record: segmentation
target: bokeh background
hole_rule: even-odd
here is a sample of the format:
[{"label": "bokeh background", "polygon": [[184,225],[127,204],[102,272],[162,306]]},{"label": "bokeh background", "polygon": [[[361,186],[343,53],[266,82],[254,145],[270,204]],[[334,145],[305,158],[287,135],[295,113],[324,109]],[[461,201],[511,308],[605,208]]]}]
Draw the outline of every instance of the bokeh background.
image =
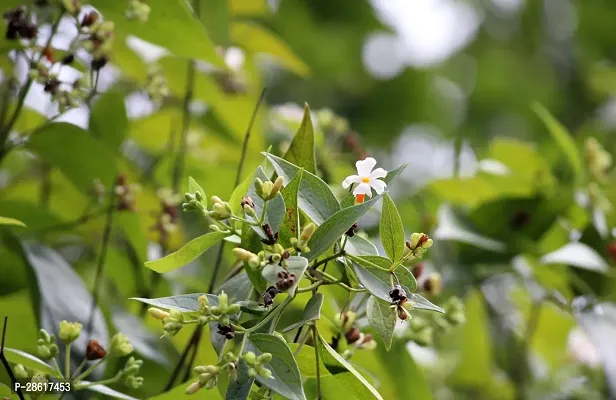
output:
[{"label": "bokeh background", "polygon": [[[189,7],[170,0],[150,1],[151,15],[146,23],[126,19],[124,1],[88,1],[117,27],[109,64],[100,71],[96,98],[62,114],[41,83],[33,83],[9,140],[17,145],[0,163],[0,216],[21,219],[28,228],[0,228],[0,315],[9,315],[7,346],[34,351],[38,326],[51,327],[61,318],[86,319],[92,291],[99,287],[102,313],[97,324],[101,338],[120,329],[138,343],[137,350],[146,360],[146,388],[132,395],[142,398],[159,394],[190,333],[183,332],[172,340],[158,340],[159,325],[138,317],[140,306],[127,298],[207,291],[217,249],[179,271],[154,279],[142,263],[176,249],[208,228],[192,214],[182,214],[164,241],[155,226],[161,214],[161,187],[180,194],[186,192],[188,175],[197,180],[208,194],[228,198],[232,191],[246,129],[263,88],[268,87],[251,134],[244,176],[262,162],[262,150],[282,154],[299,125],[305,102],[310,105],[317,134],[319,173],[339,193],[356,160],[370,154],[387,170],[408,162],[405,172],[391,189],[409,233],[424,231],[436,240],[425,267],[443,278],[445,292],[433,300],[456,294],[465,300],[467,322],[424,347],[406,339],[400,326],[400,340],[410,353],[377,351],[357,354],[356,361],[386,399],[604,399],[616,393],[616,321],[613,231],[616,221],[609,207],[615,195],[611,173],[596,194],[584,151],[586,138],[595,137],[613,154],[616,123],[616,34],[616,3],[606,0],[310,0],[201,0],[199,17],[191,16]],[[110,244],[101,260],[101,243],[106,221],[92,190],[96,178],[108,189],[120,171],[134,187],[135,210],[115,213]],[[4,38],[0,42],[2,84],[26,82],[28,68]],[[66,53],[77,30],[69,19],[62,22],[51,44],[57,55]],[[80,50],[75,65],[62,67],[59,77],[66,82],[88,73],[88,53]],[[378,206],[361,220],[359,227],[378,243]],[[206,342],[196,357],[199,364],[216,357]],[[44,46],[52,27],[42,19],[37,43]],[[229,245],[224,256],[224,276],[234,262]],[[188,59],[199,60],[193,79],[188,72]],[[3,0],[0,7],[8,9],[26,1]],[[104,264],[103,280],[95,280],[96,265]],[[186,108],[186,92],[193,80],[193,89]],[[0,382],[9,382],[0,371]]]}]

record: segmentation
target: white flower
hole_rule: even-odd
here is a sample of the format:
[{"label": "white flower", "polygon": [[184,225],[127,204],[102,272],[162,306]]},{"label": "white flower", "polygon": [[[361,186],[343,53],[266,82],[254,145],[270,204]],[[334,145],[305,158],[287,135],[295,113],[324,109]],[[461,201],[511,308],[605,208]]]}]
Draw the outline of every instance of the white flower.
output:
[{"label": "white flower", "polygon": [[570,331],[568,338],[567,349],[569,354],[579,363],[592,367],[598,366],[601,362],[601,356],[596,347],[582,329],[578,327]]},{"label": "white flower", "polygon": [[363,195],[368,195],[368,197],[372,197],[372,187],[379,194],[383,193],[386,187],[386,183],[378,179],[387,177],[387,171],[382,168],[373,169],[377,163],[375,159],[371,157],[369,157],[364,160],[356,161],[356,167],[359,174],[349,176],[343,181],[342,185],[345,190],[353,184],[358,184],[353,193],[354,196]]}]

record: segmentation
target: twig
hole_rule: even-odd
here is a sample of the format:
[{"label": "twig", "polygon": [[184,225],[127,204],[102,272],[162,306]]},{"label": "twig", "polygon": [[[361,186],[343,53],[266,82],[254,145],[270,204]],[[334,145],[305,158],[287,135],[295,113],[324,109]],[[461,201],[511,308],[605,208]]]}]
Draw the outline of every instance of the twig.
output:
[{"label": "twig", "polygon": [[316,330],[316,326],[312,324],[312,329],[314,345],[315,352],[316,366],[317,391],[317,400],[321,400],[321,393],[320,370],[320,365],[318,343],[317,335]]},{"label": "twig", "polygon": [[92,303],[86,332],[89,337],[92,333],[93,324],[100,291],[100,280],[102,276],[108,248],[111,236],[113,217],[115,209],[115,203],[114,188],[117,184],[117,179],[109,192],[109,201],[107,211],[107,216],[103,236],[101,250],[99,257],[93,285],[93,292]]},{"label": "twig", "polygon": [[11,380],[14,389],[16,389],[18,396],[21,400],[26,400],[20,388],[16,386],[17,380],[4,353],[6,333],[8,324],[8,316],[4,316],[4,322],[3,326],[2,337],[0,347],[0,359],[8,374]]}]

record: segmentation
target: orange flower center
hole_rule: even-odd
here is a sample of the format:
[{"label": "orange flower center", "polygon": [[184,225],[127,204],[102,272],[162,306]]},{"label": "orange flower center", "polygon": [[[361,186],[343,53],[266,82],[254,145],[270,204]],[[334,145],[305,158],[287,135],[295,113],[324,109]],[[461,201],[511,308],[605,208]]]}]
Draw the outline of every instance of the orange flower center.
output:
[{"label": "orange flower center", "polygon": [[365,195],[363,194],[358,194],[356,197],[356,204],[360,204],[364,202]]},{"label": "orange flower center", "polygon": [[361,177],[361,182],[364,183],[370,183],[370,177],[363,177],[362,179]]}]

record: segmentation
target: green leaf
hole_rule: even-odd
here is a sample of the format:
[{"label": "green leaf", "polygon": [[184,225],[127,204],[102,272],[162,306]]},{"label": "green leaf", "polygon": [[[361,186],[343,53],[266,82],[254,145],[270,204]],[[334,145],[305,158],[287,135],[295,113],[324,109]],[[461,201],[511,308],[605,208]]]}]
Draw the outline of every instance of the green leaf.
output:
[{"label": "green leaf", "polygon": [[[241,201],[244,196],[248,195],[252,197],[254,202],[256,201],[255,197],[249,192],[253,184],[255,178],[255,174],[251,174],[244,179],[233,191],[229,199],[229,204],[232,210],[235,215],[242,215]],[[256,199],[260,199],[257,195]]]},{"label": "green leaf", "polygon": [[252,23],[235,22],[231,26],[231,38],[233,42],[238,44],[250,52],[255,53],[266,53],[271,55],[277,59],[283,66],[301,76],[304,77],[309,74],[309,68],[302,60],[297,57],[285,42],[262,26]]},{"label": "green leaf", "polygon": [[[308,171],[304,171],[300,185],[298,197],[298,201],[300,208],[315,224],[319,225],[340,210],[340,204],[327,183]],[[296,166],[280,158],[268,153],[263,153],[273,165],[277,174],[284,177],[285,181],[289,182],[296,176],[300,169]]]},{"label": "green leaf", "polygon": [[224,291],[229,297],[229,302],[237,301],[241,301],[249,299],[253,291],[253,288],[249,279],[246,272],[243,271],[229,279],[222,284],[218,292]]},{"label": "green leaf", "polygon": [[379,255],[378,251],[376,247],[372,242],[365,238],[356,234],[352,237],[348,237],[345,249],[346,252],[354,256],[363,256],[368,255],[377,256]]},{"label": "green leaf", "polygon": [[[296,360],[301,374],[303,378],[317,377],[317,361],[314,347],[307,345],[303,345],[300,350],[300,345],[296,343],[287,343],[294,355]],[[319,374],[322,378],[325,376],[331,376],[331,375],[319,357]]]},{"label": "green leaf", "polygon": [[489,332],[488,318],[481,292],[475,288],[469,294],[465,302],[465,309],[466,321],[462,329],[462,340],[460,349],[461,353],[460,361],[456,368],[454,374],[456,382],[473,387],[481,388],[488,384],[492,378],[492,344]]},{"label": "green leaf", "polygon": [[66,123],[52,123],[45,126],[39,131],[32,135],[26,146],[35,152],[45,161],[61,171],[76,187],[87,193],[91,191],[93,180],[97,178],[108,188],[116,177],[116,171],[115,154],[106,146],[87,132],[77,126]]},{"label": "green leaf", "polygon": [[379,354],[383,365],[388,373],[388,377],[393,381],[393,385],[398,398],[402,399],[407,397],[409,393],[413,393],[413,398],[424,400],[431,400],[432,396],[430,388],[421,367],[417,365],[406,347],[406,341],[396,340],[393,344],[391,350],[387,352],[380,351]]},{"label": "green leaf", "polygon": [[94,136],[114,150],[118,150],[125,138],[128,130],[128,119],[125,107],[124,95],[121,91],[113,90],[105,93],[99,98],[93,106],[90,118],[90,130]]},{"label": "green leaf", "polygon": [[582,159],[580,153],[577,148],[575,143],[565,127],[551,115],[551,114],[544,106],[539,103],[534,103],[532,106],[533,111],[538,115],[545,125],[553,139],[561,149],[567,158],[570,166],[574,174],[574,182],[577,187],[582,183],[584,172]]},{"label": "green leaf", "polygon": [[[296,275],[296,283],[286,291],[289,293],[293,293],[298,286],[308,265],[308,261],[306,258],[298,256],[291,256],[286,261],[287,267],[286,271],[287,271]],[[267,264],[262,271],[262,275],[269,283],[275,284],[278,279],[278,274],[283,271],[285,271],[285,269],[277,264]]]},{"label": "green leaf", "polygon": [[389,258],[394,262],[398,262],[403,256],[405,245],[405,235],[403,223],[396,206],[389,195],[386,192],[383,196],[382,210],[379,227],[379,232],[384,249]]},{"label": "green leaf", "polygon": [[[110,398],[126,400],[137,400],[136,398],[132,397],[101,384],[97,384],[92,386],[88,386],[86,390],[104,395],[106,398]],[[82,384],[86,384],[91,383],[85,380],[80,382]]]},{"label": "green leaf", "polygon": [[390,304],[382,301],[371,295],[368,300],[366,308],[368,320],[371,326],[374,328],[381,338],[387,351],[390,350],[393,338],[394,330],[397,320],[395,310],[390,307]]},{"label": "green leaf", "polygon": [[240,363],[238,366],[238,375],[236,380],[230,382],[225,395],[225,400],[246,400],[249,396],[255,379],[248,376],[248,366],[245,365],[245,363]]},{"label": "green leaf", "polygon": [[310,109],[307,102],[304,107],[304,112],[301,124],[291,143],[289,148],[283,158],[285,160],[299,167],[304,169],[313,174],[316,174],[315,148],[314,135],[314,130],[310,113]]},{"label": "green leaf", "polygon": [[200,256],[210,247],[225,238],[230,234],[223,232],[210,232],[194,239],[189,242],[177,251],[157,260],[149,261],[145,263],[145,266],[159,273],[164,273],[169,272],[188,264],[196,259]]},{"label": "green leaf", "polygon": [[200,18],[207,30],[213,42],[220,46],[226,47],[231,44],[229,37],[230,14],[229,9],[228,0],[211,0],[207,2],[207,12],[201,12]]},{"label": "green leaf", "polygon": [[[391,261],[384,257],[378,256],[363,256],[359,257],[351,257],[353,261],[366,268],[374,274],[377,274],[384,282],[389,284],[390,280],[388,270],[391,266]],[[395,283],[399,282],[405,289],[408,293],[417,291],[417,283],[414,275],[410,272],[406,266],[401,265],[396,268],[394,280]],[[387,275],[383,273],[387,271]]]},{"label": "green leaf", "polygon": [[342,357],[333,349],[329,345],[319,332],[319,337],[318,344],[321,357],[326,368],[347,391],[348,398],[361,400],[368,399],[375,399],[384,400],[372,385],[370,385],[362,375],[358,372]]},{"label": "green leaf", "polygon": [[[183,383],[164,393],[148,398],[150,400],[199,400],[203,399],[212,400],[220,400],[221,397],[217,390],[209,390],[207,391],[204,389],[197,394],[193,394],[191,395],[185,394],[186,389],[193,383],[197,381],[197,379],[193,379],[188,382]],[[234,397],[233,400],[236,400]],[[240,400],[238,397],[237,400]]]},{"label": "green leaf", "polygon": [[135,20],[130,20],[125,17],[127,3],[104,0],[91,0],[91,4],[104,15],[106,20],[112,20],[115,24],[115,33],[118,41],[124,41],[127,35],[133,35],[167,49],[177,56],[207,61],[219,66],[225,66],[217,54],[214,46],[205,29],[184,0],[149,0],[148,5],[152,8],[148,21],[143,23]]},{"label": "green leaf", "polygon": [[[285,216],[285,202],[280,192],[276,197],[268,202],[264,223],[269,224],[274,232],[278,232],[282,227]],[[269,179],[262,167],[259,166],[250,182],[250,186],[245,194],[251,197],[255,205],[255,210],[258,217],[262,215],[264,204],[264,202],[258,194],[254,185],[254,181],[258,178],[265,182],[265,181]],[[261,228],[254,226],[252,228],[261,238],[265,238]],[[256,220],[248,216],[247,220]]]},{"label": "green leaf", "polygon": [[189,177],[188,191],[193,194],[198,192],[199,193],[200,193],[203,199],[200,203],[205,207],[207,207],[208,203],[208,202],[205,191],[202,188],[192,177]]},{"label": "green leaf", "polygon": [[449,240],[462,242],[482,249],[500,253],[505,252],[506,248],[505,244],[499,241],[481,235],[475,231],[461,220],[452,207],[448,204],[442,204],[438,212],[438,218],[439,224],[434,234],[434,238],[440,240]]},{"label": "green leaf", "polygon": [[296,400],[305,400],[302,382],[302,378],[296,361],[291,351],[285,341],[277,336],[267,334],[258,333],[249,335],[249,347],[255,348],[254,352],[258,354],[265,353],[272,353],[272,359],[266,366],[272,373],[273,379],[269,379],[258,376],[256,379],[263,385],[271,389],[275,392],[289,399]]},{"label": "green leaf", "polygon": [[360,204],[342,209],[330,217],[319,226],[310,239],[308,243],[310,251],[306,256],[310,261],[324,253],[362,216],[376,203],[381,196],[379,195],[370,200]]},{"label": "green leaf", "polygon": [[0,225],[9,225],[14,226],[27,227],[26,224],[19,220],[12,218],[4,217],[0,216]]},{"label": "green leaf", "polygon": [[[165,310],[174,309],[184,312],[195,312],[199,310],[198,298],[204,293],[194,293],[188,294],[149,299],[147,298],[130,298],[130,300],[136,300]],[[210,294],[206,294],[211,303],[217,304],[217,297]]]},{"label": "green leaf", "polygon": [[567,244],[559,249],[545,255],[540,258],[540,263],[545,264],[561,264],[570,265],[575,267],[594,271],[604,273],[608,272],[609,267],[606,261],[592,248],[584,243],[576,242]]},{"label": "green leaf", "polygon": [[59,379],[63,379],[62,375],[59,372],[39,358],[27,353],[20,350],[9,348],[4,348],[6,359],[11,363],[16,364],[20,364],[24,365],[28,369],[36,370]]},{"label": "green leaf", "polygon": [[311,321],[315,321],[319,319],[324,297],[322,293],[317,293],[312,296],[306,305],[303,312],[302,320],[287,327],[282,330],[282,333],[287,332],[300,327]]},{"label": "green leaf", "polygon": [[300,170],[296,176],[284,187],[281,193],[286,207],[284,221],[280,230],[280,240],[283,245],[290,245],[290,238],[299,238],[300,219],[299,221],[300,213],[298,205],[298,194],[303,174],[303,170]]}]

